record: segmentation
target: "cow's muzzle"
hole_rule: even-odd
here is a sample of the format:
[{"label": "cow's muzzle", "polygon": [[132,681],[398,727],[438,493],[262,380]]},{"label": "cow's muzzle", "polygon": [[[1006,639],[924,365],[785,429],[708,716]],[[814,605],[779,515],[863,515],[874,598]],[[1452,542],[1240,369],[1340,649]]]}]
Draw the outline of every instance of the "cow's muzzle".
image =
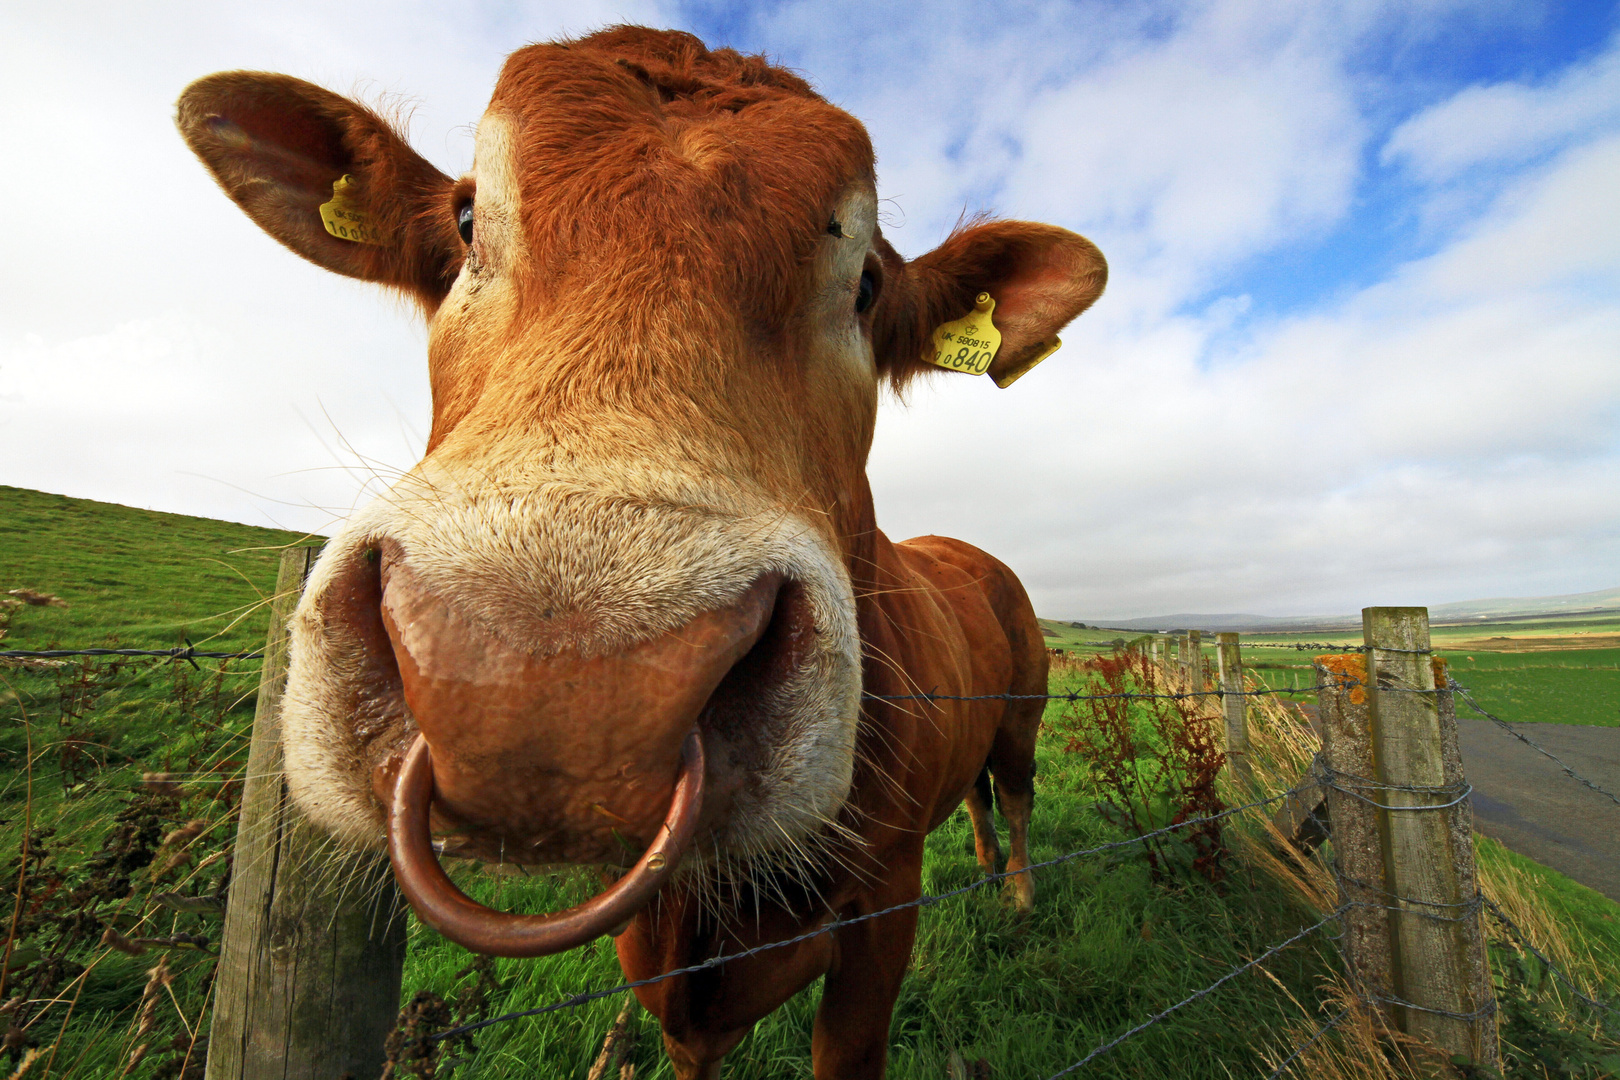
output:
[{"label": "cow's muzzle", "polygon": [[398,883],[418,917],[453,942],[480,954],[507,957],[537,957],[569,950],[607,933],[616,932],[649,902],[675,870],[697,828],[704,784],[705,762],[702,738],[694,727],[682,746],[682,766],[665,822],[638,861],[603,893],[567,911],[542,915],[518,914],[495,911],[467,897],[447,876],[433,850],[429,818],[434,786],[432,759],[427,741],[418,735],[400,767],[389,818],[388,849]]}]

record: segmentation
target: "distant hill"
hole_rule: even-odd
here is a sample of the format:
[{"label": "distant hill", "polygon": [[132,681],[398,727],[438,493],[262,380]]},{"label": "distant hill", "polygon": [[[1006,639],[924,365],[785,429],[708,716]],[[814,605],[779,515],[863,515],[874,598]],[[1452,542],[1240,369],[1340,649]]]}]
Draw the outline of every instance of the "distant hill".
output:
[{"label": "distant hill", "polygon": [[1217,614],[1182,613],[1136,619],[1093,621],[1092,625],[1106,628],[1147,632],[1178,629],[1187,630],[1196,629],[1202,632],[1234,631],[1239,632],[1283,632],[1307,630],[1360,629],[1360,616],[1323,616],[1277,617],[1243,613]]},{"label": "distant hill", "polygon": [[[1206,631],[1264,632],[1360,629],[1360,614],[1279,617],[1242,613],[1211,614],[1181,613],[1150,617],[1107,621],[1087,619],[1081,621],[1114,629],[1142,631],[1182,629]],[[1620,611],[1620,587],[1590,592],[1542,597],[1501,598],[1466,601],[1430,606],[1431,622],[1481,621],[1542,616],[1562,616]]]},{"label": "distant hill", "polygon": [[1430,609],[1431,619],[1459,619],[1521,617],[1530,615],[1583,614],[1620,609],[1620,587],[1591,592],[1534,598],[1502,598],[1467,601],[1436,606]]}]

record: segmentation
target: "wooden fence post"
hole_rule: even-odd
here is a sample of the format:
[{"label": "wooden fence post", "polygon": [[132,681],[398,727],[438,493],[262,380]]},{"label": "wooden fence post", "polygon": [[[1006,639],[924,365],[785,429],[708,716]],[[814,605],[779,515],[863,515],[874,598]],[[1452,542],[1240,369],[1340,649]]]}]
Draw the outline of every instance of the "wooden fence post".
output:
[{"label": "wooden fence post", "polygon": [[1188,649],[1186,660],[1186,675],[1195,690],[1203,690],[1205,678],[1201,639],[1201,630],[1189,630],[1187,637]]},{"label": "wooden fence post", "polygon": [[288,651],[287,622],[318,551],[307,547],[284,550],[271,613],[222,938],[206,1070],[206,1080],[335,1080],[348,1074],[363,1080],[378,1076],[385,1062],[384,1041],[397,1016],[405,943],[405,916],[385,856],[335,854],[328,839],[308,825],[289,800],[283,777],[279,708],[286,681]]},{"label": "wooden fence post", "polygon": [[[1375,775],[1369,712],[1370,697],[1365,659],[1359,654],[1317,656],[1318,707],[1323,743],[1323,757],[1328,769],[1325,797],[1341,905],[1353,905],[1344,914],[1343,956],[1358,994],[1378,1000],[1391,994],[1393,987],[1390,922],[1380,824],[1375,807],[1358,796],[1352,780]],[[1301,821],[1302,831],[1319,841],[1323,830],[1313,822]],[[1303,801],[1314,803],[1323,796],[1319,788]]]},{"label": "wooden fence post", "polygon": [[1246,784],[1252,779],[1247,728],[1247,708],[1238,633],[1218,633],[1217,640],[1219,674],[1226,731],[1226,755],[1234,775]]},{"label": "wooden fence post", "polygon": [[[1455,717],[1443,717],[1431,658],[1427,608],[1366,608],[1362,613],[1371,695],[1370,721],[1376,784],[1363,794],[1382,805],[1377,811],[1384,848],[1385,881],[1391,916],[1394,994],[1408,1004],[1394,1007],[1402,1028],[1449,1053],[1493,1066],[1498,1058],[1493,1015],[1478,1015],[1491,1005],[1489,974],[1481,969],[1484,953],[1479,916],[1473,904],[1475,869],[1460,767],[1448,768],[1446,744],[1456,747]],[[1443,731],[1443,720],[1450,719],[1451,732]]]},{"label": "wooden fence post", "polygon": [[[1446,784],[1460,786],[1466,783],[1460,752],[1455,709],[1455,695],[1451,692],[1447,660],[1434,655],[1431,659],[1438,707],[1442,757]],[[1472,805],[1466,802],[1447,816],[1449,828],[1450,856],[1457,869],[1458,887],[1463,897],[1475,897],[1479,891],[1472,828]],[[1465,967],[1472,981],[1469,987],[1478,1008],[1496,1000],[1490,971],[1484,925],[1480,916],[1476,915],[1460,926],[1466,952]],[[1495,1068],[1500,1066],[1495,1012],[1477,1022],[1481,1026],[1482,1055],[1479,1060]]]}]

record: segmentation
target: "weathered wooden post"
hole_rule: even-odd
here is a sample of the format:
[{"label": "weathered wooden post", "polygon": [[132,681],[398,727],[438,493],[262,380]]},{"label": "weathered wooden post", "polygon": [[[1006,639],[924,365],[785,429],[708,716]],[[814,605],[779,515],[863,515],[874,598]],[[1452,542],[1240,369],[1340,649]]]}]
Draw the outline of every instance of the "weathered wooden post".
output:
[{"label": "weathered wooden post", "polygon": [[[1431,656],[1438,710],[1444,772],[1448,786],[1462,786],[1466,784],[1460,751],[1455,710],[1455,696],[1451,690],[1447,660]],[[1464,803],[1447,815],[1451,858],[1457,869],[1458,887],[1463,897],[1475,897],[1479,891],[1472,828],[1472,804]],[[1494,1003],[1494,987],[1490,973],[1484,926],[1477,913],[1462,926],[1466,949],[1465,966],[1475,983],[1471,988],[1481,1006]],[[1499,1043],[1496,1036],[1496,1018],[1494,1014],[1481,1020],[1485,1052],[1482,1060],[1494,1067],[1499,1065]]]},{"label": "weathered wooden post", "polygon": [[385,856],[334,856],[327,840],[308,825],[290,802],[283,777],[278,711],[286,680],[288,651],[287,622],[318,551],[306,547],[284,550],[271,614],[243,796],[217,976],[206,1072],[206,1080],[330,1080],[377,1077],[384,1065],[384,1041],[397,1015],[405,944],[405,919]]},{"label": "weathered wooden post", "polygon": [[[1490,982],[1483,968],[1484,950],[1474,890],[1475,868],[1459,758],[1449,768],[1447,746],[1456,747],[1455,718],[1443,715],[1430,654],[1428,615],[1426,608],[1366,608],[1363,617],[1371,700],[1369,713],[1376,784],[1362,794],[1375,802],[1384,849],[1385,885],[1391,918],[1395,1014],[1403,1030],[1451,1053],[1494,1067],[1498,1057]],[[1336,847],[1339,829],[1333,821]]]},{"label": "weathered wooden post", "polygon": [[1188,649],[1186,660],[1186,675],[1193,689],[1198,690],[1204,689],[1205,673],[1202,651],[1201,630],[1189,630],[1187,637]]},{"label": "weathered wooden post", "polygon": [[1247,726],[1247,708],[1238,633],[1217,633],[1218,666],[1226,731],[1226,755],[1234,775],[1246,784],[1252,779]]},{"label": "weathered wooden post", "polygon": [[[1359,654],[1317,656],[1318,702],[1326,777],[1301,795],[1299,810],[1313,806],[1312,816],[1290,822],[1310,847],[1321,841],[1330,823],[1340,905],[1351,905],[1344,915],[1343,956],[1358,993],[1374,1001],[1389,997],[1393,987],[1389,901],[1385,884],[1384,846],[1376,809],[1356,784],[1358,778],[1373,777],[1375,770],[1369,714],[1370,695],[1365,658]],[[1325,807],[1326,821],[1320,819]]]}]

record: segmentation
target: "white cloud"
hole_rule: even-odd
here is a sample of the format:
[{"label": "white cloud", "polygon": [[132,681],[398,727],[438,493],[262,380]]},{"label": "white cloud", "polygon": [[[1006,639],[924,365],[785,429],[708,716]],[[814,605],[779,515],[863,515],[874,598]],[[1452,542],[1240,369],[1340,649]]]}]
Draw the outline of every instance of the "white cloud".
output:
[{"label": "white cloud", "polygon": [[[1072,345],[1002,396],[991,387],[945,376],[908,411],[892,410],[880,429],[878,505],[901,535],[925,529],[960,533],[1023,568],[1042,611],[1088,617],[1194,610],[1349,611],[1375,601],[1430,603],[1502,589],[1517,594],[1596,588],[1620,573],[1620,267],[1620,138],[1601,137],[1567,151],[1508,187],[1470,227],[1434,255],[1400,266],[1388,279],[1307,314],[1248,328],[1236,346],[1206,362],[1221,320],[1164,319],[1142,332],[1078,323]],[[942,468],[938,452],[947,425],[959,444],[965,431],[984,452]]]},{"label": "white cloud", "polygon": [[1471,167],[1521,163],[1598,129],[1620,126],[1620,41],[1589,61],[1573,66],[1542,85],[1517,82],[1473,86],[1407,120],[1392,133],[1380,153],[1384,164],[1399,163],[1428,184],[1449,181]]}]

